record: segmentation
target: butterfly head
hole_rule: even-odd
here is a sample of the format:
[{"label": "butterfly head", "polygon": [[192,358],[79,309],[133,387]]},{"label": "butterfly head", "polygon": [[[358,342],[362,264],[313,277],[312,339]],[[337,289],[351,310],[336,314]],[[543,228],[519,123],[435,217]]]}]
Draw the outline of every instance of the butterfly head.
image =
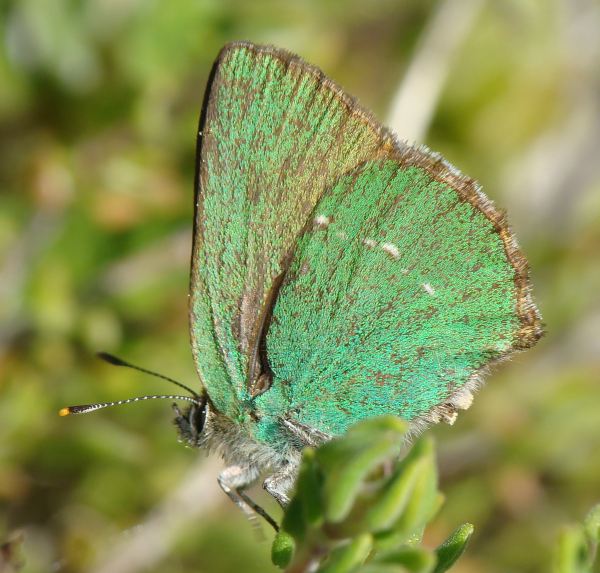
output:
[{"label": "butterfly head", "polygon": [[209,402],[205,394],[199,396],[198,402],[194,403],[182,410],[177,403],[173,404],[173,409],[175,414],[174,423],[178,431],[180,441],[192,447],[202,447],[206,440],[206,430],[208,425],[211,412]]}]

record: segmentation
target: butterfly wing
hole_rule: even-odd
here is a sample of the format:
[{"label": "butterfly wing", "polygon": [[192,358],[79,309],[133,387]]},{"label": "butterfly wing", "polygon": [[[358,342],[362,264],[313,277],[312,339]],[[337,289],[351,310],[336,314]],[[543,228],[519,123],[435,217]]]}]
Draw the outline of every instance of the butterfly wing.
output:
[{"label": "butterfly wing", "polygon": [[250,387],[260,373],[257,358],[261,333],[271,309],[278,281],[288,264],[298,236],[324,191],[342,174],[366,159],[385,155],[393,145],[391,138],[366,112],[354,111],[357,105],[318,70],[285,51],[243,43],[225,46],[215,63],[205,97],[199,132],[196,185],[196,206],[190,294],[190,322],[193,353],[199,374],[216,409],[234,418],[240,413],[240,404],[248,398]]},{"label": "butterfly wing", "polygon": [[451,421],[457,408],[469,406],[471,394],[486,366],[532,344],[541,336],[540,316],[531,299],[526,264],[503,217],[475,185],[434,154],[399,145],[386,159],[369,160],[340,178],[318,202],[311,226],[300,240],[278,296],[267,337],[268,360],[274,376],[271,390],[256,399],[262,416],[262,438],[268,440],[274,425],[270,417],[273,411],[299,424],[329,434],[338,434],[359,419],[391,412],[413,422]]}]

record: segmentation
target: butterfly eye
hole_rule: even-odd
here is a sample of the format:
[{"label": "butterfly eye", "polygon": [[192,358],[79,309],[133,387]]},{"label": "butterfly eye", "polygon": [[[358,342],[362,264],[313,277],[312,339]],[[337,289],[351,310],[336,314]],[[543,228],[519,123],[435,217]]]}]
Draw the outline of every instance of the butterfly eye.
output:
[{"label": "butterfly eye", "polygon": [[190,424],[193,426],[199,436],[203,432],[206,423],[208,412],[208,404],[206,400],[204,400],[202,405],[195,405],[191,406],[190,411]]},{"label": "butterfly eye", "polygon": [[205,427],[208,414],[208,402],[205,396],[200,396],[200,402],[194,403],[185,410],[183,412],[177,404],[173,404],[173,409],[175,413],[175,417],[174,422],[179,432],[180,440],[193,447],[201,447],[201,437]]}]

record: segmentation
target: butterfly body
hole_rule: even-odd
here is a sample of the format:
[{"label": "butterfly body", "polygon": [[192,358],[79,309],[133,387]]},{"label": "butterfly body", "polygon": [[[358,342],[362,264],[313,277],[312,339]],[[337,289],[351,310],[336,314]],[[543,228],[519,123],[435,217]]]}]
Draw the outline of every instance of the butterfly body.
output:
[{"label": "butterfly body", "polygon": [[474,183],[436,154],[402,143],[320,71],[284,50],[244,43],[226,45],[215,63],[204,101],[198,140],[195,223],[190,295],[190,319],[193,354],[207,398],[200,417],[196,407],[176,416],[183,440],[219,451],[229,465],[219,480],[224,490],[246,511],[250,502],[242,493],[245,486],[266,474],[265,487],[283,504],[292,485],[302,448],[340,434],[359,419],[391,413],[410,421],[415,430],[442,420],[452,423],[458,410],[467,408],[487,366],[534,344],[541,335],[541,319],[530,295],[527,265],[503,216]]}]

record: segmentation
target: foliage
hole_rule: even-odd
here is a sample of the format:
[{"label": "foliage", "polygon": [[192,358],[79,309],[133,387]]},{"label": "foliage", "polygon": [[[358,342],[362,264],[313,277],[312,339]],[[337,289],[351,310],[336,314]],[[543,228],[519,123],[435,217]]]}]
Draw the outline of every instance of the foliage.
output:
[{"label": "foliage", "polygon": [[429,550],[420,545],[423,530],[439,508],[443,498],[437,489],[437,469],[431,439],[421,439],[400,461],[396,461],[405,440],[407,424],[395,417],[387,416],[361,422],[352,427],[345,436],[327,443],[316,450],[307,449],[304,453],[294,496],[283,518],[282,529],[275,538],[272,550],[273,562],[291,573],[306,573],[318,566],[318,573],[382,573],[386,572],[441,573],[448,570],[462,553],[473,531],[471,524],[463,524],[435,550]]},{"label": "foliage", "polygon": [[[281,529],[274,538],[271,553],[273,563],[288,573],[442,573],[449,570],[464,552],[475,529],[471,524],[462,524],[433,551],[422,546],[423,531],[442,505],[442,495],[437,488],[437,468],[431,439],[421,438],[402,458],[398,458],[406,438],[407,424],[398,418],[385,416],[357,423],[344,436],[323,445],[316,450],[308,448],[304,452],[294,495],[283,517]],[[553,551],[553,573],[594,573],[600,540],[600,503],[588,513],[583,523],[564,527]]]},{"label": "foliage", "polygon": [[597,564],[598,548],[600,541],[600,503],[590,511],[582,524],[578,524],[565,527],[559,538],[554,554],[553,573],[593,573]]}]

